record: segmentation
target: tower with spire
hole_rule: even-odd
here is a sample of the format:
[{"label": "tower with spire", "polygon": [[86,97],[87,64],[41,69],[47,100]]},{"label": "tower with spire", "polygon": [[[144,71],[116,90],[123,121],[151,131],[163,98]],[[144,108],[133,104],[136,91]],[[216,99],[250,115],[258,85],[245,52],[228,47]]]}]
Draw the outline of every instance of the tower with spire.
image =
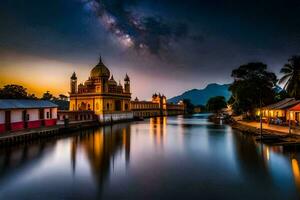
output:
[{"label": "tower with spire", "polygon": [[73,94],[77,93],[77,77],[75,72],[73,72],[72,76],[70,78],[70,93]]},{"label": "tower with spire", "polygon": [[124,85],[125,93],[130,94],[131,93],[130,90],[130,79],[127,73],[126,74],[126,75],[124,79]]}]

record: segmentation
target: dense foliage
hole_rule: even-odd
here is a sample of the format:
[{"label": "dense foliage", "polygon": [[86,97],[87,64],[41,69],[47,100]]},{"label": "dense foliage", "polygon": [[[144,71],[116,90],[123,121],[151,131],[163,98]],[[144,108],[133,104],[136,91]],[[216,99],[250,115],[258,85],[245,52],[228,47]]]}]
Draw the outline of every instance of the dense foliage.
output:
[{"label": "dense foliage", "polygon": [[0,88],[0,99],[36,99],[35,95],[27,93],[27,89],[22,86],[13,84],[9,85],[5,85],[1,90]]},{"label": "dense foliage", "polygon": [[209,99],[206,105],[206,109],[211,112],[217,113],[221,111],[222,109],[227,107],[227,103],[226,102],[225,97],[221,96],[215,96],[217,97],[213,97]]},{"label": "dense foliage", "polygon": [[233,109],[236,114],[247,113],[251,115],[254,113],[254,109],[264,105],[270,104],[275,101],[275,92],[273,88],[276,85],[277,79],[275,74],[271,72],[267,71],[267,65],[263,63],[257,62],[259,63],[250,63],[243,65],[238,68],[233,70],[231,76],[235,79],[229,89],[232,93],[229,103],[231,104]]},{"label": "dense foliage", "polygon": [[284,74],[282,78],[279,81],[280,84],[284,83],[284,88],[291,97],[295,97],[296,99],[300,99],[300,56],[296,55],[298,56],[293,56],[289,59],[287,64],[284,65],[280,72]]}]

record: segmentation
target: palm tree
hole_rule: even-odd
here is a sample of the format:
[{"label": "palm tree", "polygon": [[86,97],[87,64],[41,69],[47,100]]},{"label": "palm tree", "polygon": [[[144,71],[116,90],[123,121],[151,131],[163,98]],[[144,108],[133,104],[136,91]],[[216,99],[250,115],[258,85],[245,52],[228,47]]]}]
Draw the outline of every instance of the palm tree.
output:
[{"label": "palm tree", "polygon": [[283,83],[284,85],[283,89],[287,91],[288,94],[292,97],[297,98],[295,99],[300,99],[300,56],[298,55],[294,55],[289,59],[287,64],[284,65],[280,72],[284,74],[283,77],[279,80],[279,84],[281,84]]}]

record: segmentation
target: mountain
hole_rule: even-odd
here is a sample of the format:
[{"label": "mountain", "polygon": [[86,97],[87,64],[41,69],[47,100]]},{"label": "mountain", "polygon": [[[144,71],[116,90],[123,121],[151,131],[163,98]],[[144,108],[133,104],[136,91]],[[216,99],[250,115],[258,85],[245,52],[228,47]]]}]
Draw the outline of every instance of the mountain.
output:
[{"label": "mountain", "polygon": [[229,84],[219,85],[221,84],[211,83],[213,84],[209,84],[203,89],[194,89],[187,91],[180,95],[172,98],[168,99],[168,102],[173,103],[178,103],[178,101],[185,99],[190,99],[192,104],[197,105],[205,105],[209,98],[216,96],[224,96],[228,101],[229,97],[230,99],[231,93],[228,89],[230,85]]}]

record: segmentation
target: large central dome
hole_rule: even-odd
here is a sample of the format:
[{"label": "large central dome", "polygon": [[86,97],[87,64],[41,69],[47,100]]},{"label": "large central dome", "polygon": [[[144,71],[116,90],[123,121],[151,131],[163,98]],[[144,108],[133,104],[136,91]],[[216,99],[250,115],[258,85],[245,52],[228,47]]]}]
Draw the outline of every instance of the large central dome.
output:
[{"label": "large central dome", "polygon": [[110,72],[108,68],[103,64],[101,57],[100,58],[99,63],[91,70],[90,74],[91,78],[106,77],[110,77]]}]

